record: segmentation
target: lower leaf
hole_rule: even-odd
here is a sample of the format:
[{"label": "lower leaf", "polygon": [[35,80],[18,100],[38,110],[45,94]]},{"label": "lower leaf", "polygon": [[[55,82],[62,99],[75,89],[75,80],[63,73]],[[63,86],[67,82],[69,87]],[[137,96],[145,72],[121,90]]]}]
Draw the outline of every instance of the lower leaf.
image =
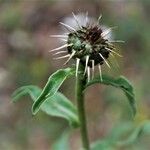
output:
[{"label": "lower leaf", "polygon": [[[79,126],[79,122],[78,118],[77,111],[76,107],[73,105],[71,101],[67,99],[64,95],[59,92],[56,93],[56,94],[51,97],[48,97],[43,104],[42,104],[40,109],[47,114],[52,116],[61,117],[67,120],[68,120],[69,124],[73,127],[77,127]],[[22,96],[29,94],[34,102],[35,100],[36,102],[37,97],[41,94],[42,90],[42,89],[38,88],[40,87],[29,85],[31,86],[24,86],[18,89],[13,93],[12,98],[14,102],[18,101]]]},{"label": "lower leaf", "polygon": [[63,133],[58,139],[52,146],[52,150],[70,150],[69,145],[69,140],[70,132],[68,131],[64,131]]}]

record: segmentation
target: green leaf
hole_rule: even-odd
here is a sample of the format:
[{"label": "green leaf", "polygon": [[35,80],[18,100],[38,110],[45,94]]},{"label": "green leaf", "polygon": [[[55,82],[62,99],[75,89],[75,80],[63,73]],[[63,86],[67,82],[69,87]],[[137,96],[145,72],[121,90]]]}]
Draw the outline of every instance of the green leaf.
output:
[{"label": "green leaf", "polygon": [[66,78],[67,78],[74,74],[74,69],[70,68],[65,68],[67,69],[61,69],[52,74],[49,78],[42,92],[35,102],[34,103],[32,107],[32,112],[34,115],[38,112],[41,105],[47,98],[53,96],[58,90]]},{"label": "green leaf", "polygon": [[70,132],[68,131],[64,131],[63,133],[58,139],[52,146],[52,150],[69,150],[69,142]]},{"label": "green leaf", "polygon": [[43,104],[42,103],[41,109],[48,114],[54,116],[56,116],[64,118],[68,120],[70,125],[74,127],[78,127],[79,126],[79,122],[77,112],[77,110],[73,104],[62,94],[58,92],[53,96],[48,98],[47,99]]},{"label": "green leaf", "polygon": [[147,121],[142,124],[138,125],[135,126],[135,125],[129,122],[130,123],[122,123],[116,126],[112,130],[110,134],[102,140],[98,140],[97,142],[92,143],[91,148],[92,146],[92,150],[99,150],[99,149],[103,150],[107,149],[107,150],[111,149],[110,150],[122,149],[124,147],[128,147],[136,142],[138,142],[138,139],[147,134],[150,134],[150,121]]},{"label": "green leaf", "polygon": [[102,78],[104,80],[100,81],[102,80],[98,77],[94,78],[94,79],[87,83],[86,88],[89,86],[90,86],[96,83],[102,83],[102,84],[114,86],[114,87],[119,88],[123,90],[128,99],[133,112],[133,116],[134,115],[136,114],[136,110],[135,97],[133,90],[133,88],[131,84],[125,77],[121,76],[119,78],[115,79],[109,76],[103,75]]},{"label": "green leaf", "polygon": [[122,122],[117,125],[116,123],[115,127],[114,127],[109,135],[109,139],[112,141],[116,141],[115,142],[120,140],[124,135],[125,134],[126,134],[133,129],[133,124],[130,122]]},{"label": "green leaf", "polygon": [[[58,92],[54,95],[52,96],[47,98],[46,101],[44,101],[40,108],[41,110],[49,115],[59,117],[65,118],[69,123],[72,127],[77,127],[79,126],[79,122],[78,118],[77,111],[76,107],[72,104],[72,102],[67,99],[64,95],[59,92]],[[25,86],[18,89],[13,93],[12,98],[14,102],[18,101],[22,96],[29,94],[34,102],[35,100],[36,102],[37,97],[41,94],[42,90],[36,86],[32,86],[32,85],[30,86]]]},{"label": "green leaf", "polygon": [[12,97],[13,102],[18,102],[16,101],[21,100],[19,99],[26,95],[29,94],[34,101],[35,101],[42,91],[39,87],[31,85],[27,86],[24,86],[19,88],[13,92]]},{"label": "green leaf", "polygon": [[132,144],[138,140],[138,139],[144,135],[149,134],[150,134],[150,121],[147,121],[143,123],[142,124],[135,127],[134,127],[132,132],[128,138],[126,140],[118,141],[117,145],[120,146],[127,146]]},{"label": "green leaf", "polygon": [[91,144],[91,149],[94,150],[117,150],[113,148],[115,147],[113,147],[111,142],[106,140],[100,140]]},{"label": "green leaf", "polygon": [[124,133],[126,133],[129,129],[130,131],[130,128],[131,124],[127,123],[129,124],[125,123],[121,123],[123,124],[115,125],[115,126],[112,130],[106,137],[101,140],[99,140],[93,143],[92,143],[91,147],[92,145],[92,150],[100,150],[98,149],[105,150],[114,150],[118,149],[116,147],[117,143],[120,139]]}]

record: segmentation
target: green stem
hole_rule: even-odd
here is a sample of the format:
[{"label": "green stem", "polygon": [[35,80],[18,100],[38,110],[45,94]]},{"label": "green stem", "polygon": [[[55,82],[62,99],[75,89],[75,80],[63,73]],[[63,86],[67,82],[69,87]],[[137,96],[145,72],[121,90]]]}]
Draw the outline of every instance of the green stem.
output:
[{"label": "green stem", "polygon": [[87,129],[86,118],[84,104],[84,95],[83,91],[86,83],[86,76],[83,75],[83,67],[81,66],[80,65],[80,70],[82,73],[82,74],[78,74],[78,75],[76,79],[76,98],[78,110],[78,114],[80,122],[80,131],[82,142],[82,143],[84,150],[90,150],[89,142],[88,137]]}]

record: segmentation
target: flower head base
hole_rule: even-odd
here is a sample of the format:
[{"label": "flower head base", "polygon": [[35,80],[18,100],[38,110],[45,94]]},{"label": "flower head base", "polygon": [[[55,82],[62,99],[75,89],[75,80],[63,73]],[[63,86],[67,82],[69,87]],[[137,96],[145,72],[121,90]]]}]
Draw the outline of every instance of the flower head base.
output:
[{"label": "flower head base", "polygon": [[69,33],[68,38],[68,42],[67,40],[68,45],[72,45],[70,46],[68,46],[68,53],[71,54],[74,52],[75,52],[74,56],[71,58],[77,59],[75,58],[79,58],[82,64],[85,65],[86,65],[86,60],[88,56],[89,58],[87,66],[92,67],[92,59],[94,62],[94,66],[98,64],[102,65],[104,61],[105,60],[109,57],[109,53],[110,53],[109,49],[112,50],[113,50],[114,47],[107,42],[109,41],[105,39],[101,36],[102,32],[101,28],[99,28],[96,26],[92,27],[88,26],[89,27],[83,27],[75,32],[71,33]]},{"label": "flower head base", "polygon": [[87,23],[83,26],[79,24],[78,17],[73,14],[73,16],[78,26],[78,30],[66,24],[62,23],[59,24],[61,24],[70,32],[65,35],[53,35],[53,37],[55,37],[64,38],[62,39],[68,43],[58,48],[52,50],[52,51],[56,51],[63,48],[67,47],[67,51],[61,51],[56,53],[55,55],[63,53],[67,53],[67,55],[56,58],[57,59],[65,58],[68,57],[67,62],[66,60],[65,64],[69,62],[70,59],[75,59],[76,61],[76,77],[78,73],[79,64],[81,63],[85,68],[84,74],[86,74],[87,72],[88,78],[88,82],[90,79],[90,68],[92,68],[92,78],[94,75],[94,68],[97,64],[98,66],[101,80],[102,80],[101,69],[101,65],[105,63],[110,69],[110,66],[106,59],[108,59],[110,54],[112,55],[115,54],[119,56],[120,56],[116,51],[115,53],[115,48],[113,44],[111,43],[116,42],[124,42],[122,41],[111,41],[107,38],[108,34],[110,34],[112,28],[110,28],[103,30],[101,26],[100,26],[98,22],[96,25],[91,25],[87,22],[87,13],[85,19]]}]

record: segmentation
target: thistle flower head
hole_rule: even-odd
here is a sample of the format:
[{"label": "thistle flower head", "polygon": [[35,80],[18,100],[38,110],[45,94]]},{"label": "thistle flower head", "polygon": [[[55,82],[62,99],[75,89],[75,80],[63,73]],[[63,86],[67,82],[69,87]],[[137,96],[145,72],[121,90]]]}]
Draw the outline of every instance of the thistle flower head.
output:
[{"label": "thistle flower head", "polygon": [[110,54],[112,55],[115,54],[119,56],[120,56],[116,51],[115,53],[115,48],[113,44],[113,42],[123,42],[121,41],[113,41],[109,40],[108,36],[113,28],[102,29],[104,28],[99,23],[100,18],[101,20],[101,15],[99,18],[97,23],[92,25],[89,21],[88,15],[86,12],[84,21],[83,19],[81,23],[81,17],[77,16],[73,13],[74,21],[76,22],[77,28],[61,22],[59,23],[62,25],[69,31],[67,34],[63,35],[54,35],[51,37],[56,37],[61,38],[64,42],[65,40],[66,44],[58,48],[51,50],[52,51],[57,51],[64,48],[68,48],[67,49],[66,51],[60,51],[55,53],[54,55],[58,55],[61,54],[66,53],[66,55],[55,58],[56,59],[68,58],[66,62],[64,63],[66,64],[72,59],[76,60],[76,77],[78,73],[78,69],[80,62],[85,68],[84,74],[86,74],[87,72],[88,78],[88,82],[90,79],[90,67],[92,70],[92,78],[94,75],[94,67],[98,65],[101,80],[102,80],[101,69],[101,65],[105,63],[110,69],[110,66],[106,59],[108,59]]}]

